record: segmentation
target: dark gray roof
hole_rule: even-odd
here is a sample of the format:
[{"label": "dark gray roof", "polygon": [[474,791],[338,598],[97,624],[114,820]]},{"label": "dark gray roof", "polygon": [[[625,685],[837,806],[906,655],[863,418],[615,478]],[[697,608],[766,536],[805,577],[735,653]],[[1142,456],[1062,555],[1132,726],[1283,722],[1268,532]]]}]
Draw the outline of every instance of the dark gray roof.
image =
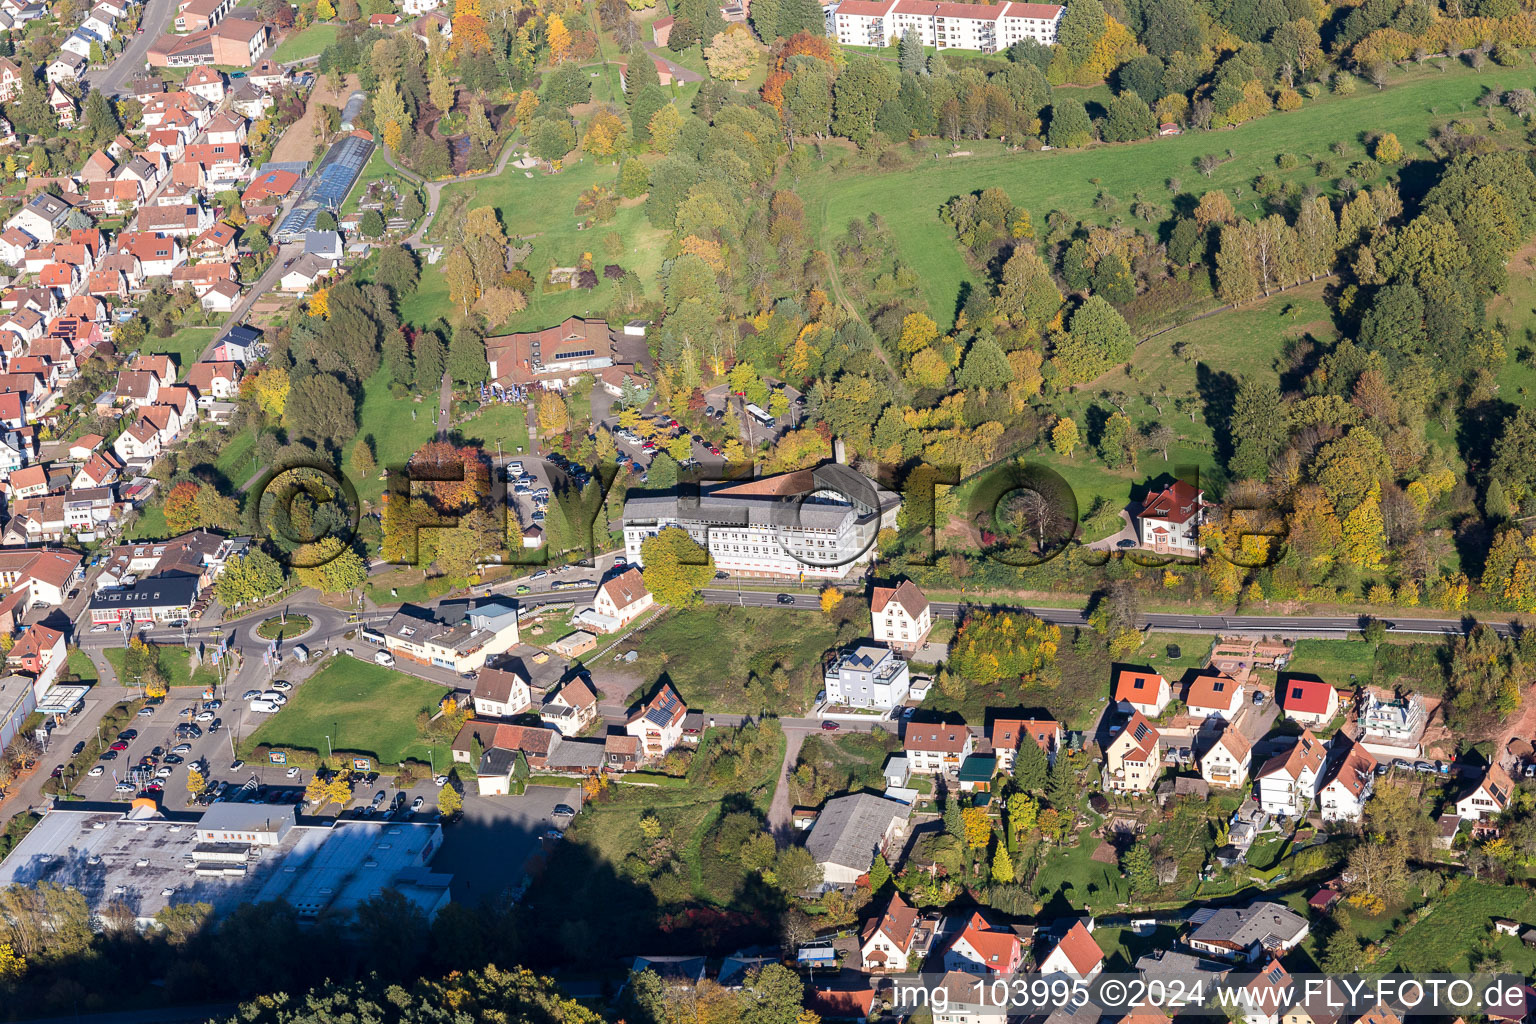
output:
[{"label": "dark gray roof", "polygon": [[862,793],[830,799],[822,809],[805,844],[818,864],[832,864],[860,871],[867,870],[872,863],[876,851],[893,819],[908,819],[911,806],[873,794]]}]

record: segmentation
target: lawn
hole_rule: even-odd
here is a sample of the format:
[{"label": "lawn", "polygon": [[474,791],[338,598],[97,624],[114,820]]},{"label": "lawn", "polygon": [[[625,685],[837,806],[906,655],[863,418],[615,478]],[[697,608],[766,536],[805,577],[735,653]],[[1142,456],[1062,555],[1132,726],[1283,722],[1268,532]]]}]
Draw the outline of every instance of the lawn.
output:
[{"label": "lawn", "polygon": [[375,149],[358,180],[343,204],[341,214],[343,216],[357,211],[369,185],[373,182],[381,180],[393,180],[402,196],[414,187],[411,183],[389,166],[385,158],[385,150],[381,147]]},{"label": "lawn", "polygon": [[289,703],[244,740],[240,748],[246,757],[258,747],[305,750],[325,755],[331,750],[368,756],[381,764],[394,765],[409,759],[444,767],[450,762],[446,743],[433,744],[422,737],[417,716],[434,710],[447,691],[440,685],[398,671],[340,655],[295,691]]},{"label": "lawn", "polygon": [[98,680],[98,671],[89,656],[77,648],[70,650],[66,667],[67,674],[73,676],[82,683],[93,684]]},{"label": "lawn", "polygon": [[178,379],[184,379],[190,366],[198,361],[211,340],[216,329],[209,327],[180,327],[170,338],[147,337],[140,350],[144,354],[170,354],[177,367]]},{"label": "lawn", "polygon": [[[206,687],[218,683],[218,671],[205,662],[194,671],[190,668],[191,654],[190,650],[177,646],[158,646],[158,667],[172,687],[187,686]],[[126,685],[131,685],[132,680],[123,680],[126,649],[121,647],[106,648],[104,654],[118,679]],[[90,668],[91,673],[94,678],[94,668]]]},{"label": "lawn", "polygon": [[[1153,668],[1161,675],[1172,680],[1181,677],[1187,669],[1203,667],[1207,663],[1213,643],[1212,637],[1207,635],[1154,632],[1149,633],[1141,650],[1129,659],[1135,663]],[[1169,644],[1179,646],[1179,657],[1173,659],[1168,653]]]},{"label": "lawn", "polygon": [[1365,640],[1300,639],[1296,642],[1293,655],[1286,667],[1286,672],[1315,675],[1336,686],[1342,686],[1354,681],[1369,681],[1373,674],[1376,656],[1376,645]]},{"label": "lawn", "polygon": [[339,33],[339,26],[331,24],[314,24],[298,32],[289,34],[278,46],[273,54],[273,59],[281,64],[319,55],[328,46],[335,42]]},{"label": "lawn", "polygon": [[1460,877],[1455,879],[1427,908],[1410,915],[1410,922],[1394,938],[1390,952],[1377,967],[1382,970],[1464,972],[1470,969],[1472,957],[1486,941],[1504,958],[1507,970],[1528,975],[1536,966],[1536,954],[1511,936],[1495,936],[1491,920],[1496,917],[1511,918],[1525,925],[1536,925],[1536,903],[1525,889],[1515,886],[1501,886]]},{"label": "lawn", "polygon": [[[834,618],[821,614],[787,615],[768,609],[711,607],[669,612],[617,648],[619,653],[634,649],[640,653],[633,670],[647,681],[640,689],[647,694],[660,676],[669,678],[688,705],[723,712],[756,713],[769,706],[780,713],[806,710],[821,685],[820,662],[824,652],[863,635],[867,612],[858,602],[844,601],[854,607]],[[770,685],[776,667],[787,675],[783,692]]]},{"label": "lawn", "polygon": [[446,593],[450,586],[444,577],[428,578],[423,569],[400,567],[378,575],[370,579],[366,586],[366,597],[378,605],[393,605],[403,603],[419,604],[429,601]]},{"label": "lawn", "polygon": [[245,430],[234,436],[222,447],[214,465],[231,487],[237,489],[253,477],[261,467],[255,451],[256,436],[254,430]]},{"label": "lawn", "polygon": [[403,402],[392,395],[388,381],[388,369],[382,368],[364,385],[364,398],[358,409],[359,421],[358,437],[371,441],[378,469],[371,477],[363,478],[352,463],[352,444],[347,447],[347,471],[361,499],[376,502],[383,493],[385,482],[381,477],[388,466],[402,466],[417,449],[434,436],[435,388],[433,394],[434,401],[414,402],[408,399]]},{"label": "lawn", "polygon": [[[1433,64],[1392,75],[1385,90],[1363,89],[1350,97],[1326,95],[1291,113],[1275,113],[1234,129],[1068,151],[1006,153],[996,143],[965,143],[977,156],[953,159],[923,158],[912,168],[895,172],[854,170],[844,165],[853,157],[846,149],[828,147],[823,172],[809,177],[798,186],[810,218],[821,217],[823,248],[852,219],[880,213],[896,237],[903,258],[920,276],[933,315],[946,327],[952,320],[962,283],[971,278],[949,228],[939,221],[938,210],[950,197],[981,188],[1001,187],[1029,210],[1039,231],[1051,210],[1090,211],[1100,191],[1117,199],[1116,207],[1093,215],[1103,218],[1122,217],[1137,191],[1153,202],[1169,202],[1173,193],[1162,184],[1178,178],[1181,191],[1236,190],[1239,213],[1256,213],[1257,198],[1250,185],[1259,174],[1269,173],[1329,190],[1333,181],[1319,178],[1308,157],[1332,159],[1329,146],[1347,140],[1358,160],[1366,132],[1396,132],[1411,160],[1427,155],[1420,143],[1436,122],[1460,115],[1485,90],[1499,91],[1529,85],[1527,72],[1514,70],[1473,71],[1457,62],[1446,61],[1443,74]],[[1200,155],[1229,150],[1237,154],[1203,180],[1193,165]],[[1292,172],[1277,172],[1274,158],[1283,151],[1302,157],[1303,163]]]},{"label": "lawn", "polygon": [[156,500],[143,507],[135,519],[125,530],[124,539],[130,542],[145,540],[156,540],[169,538],[170,532],[164,514],[162,501]]},{"label": "lawn", "polygon": [[503,452],[507,454],[521,453],[528,445],[527,408],[521,404],[495,403],[482,407],[480,412],[461,422],[455,422],[453,430],[467,442],[479,442],[487,451],[495,451],[499,442]]},{"label": "lawn", "polygon": [[[502,176],[451,185],[443,189],[440,207],[429,234],[435,242],[445,235],[445,225],[454,215],[456,196],[464,196],[462,210],[489,204],[497,207],[506,234],[531,238],[534,250],[523,265],[541,284],[528,295],[529,307],[499,328],[496,333],[549,326],[573,315],[600,315],[619,298],[619,283],[602,278],[601,267],[617,263],[646,287],[656,280],[665,248],[665,234],[651,226],[639,202],[625,202],[611,221],[583,230],[573,210],[580,194],[594,184],[612,186],[617,179],[617,167],[587,159],[554,175],[535,168],[532,179],[510,164]],[[427,325],[447,311],[447,291],[440,263],[423,267],[422,286],[402,304],[402,317],[412,324]],[[575,266],[584,253],[591,253],[600,278],[593,290],[574,289],[546,292],[541,288],[551,266]]]}]

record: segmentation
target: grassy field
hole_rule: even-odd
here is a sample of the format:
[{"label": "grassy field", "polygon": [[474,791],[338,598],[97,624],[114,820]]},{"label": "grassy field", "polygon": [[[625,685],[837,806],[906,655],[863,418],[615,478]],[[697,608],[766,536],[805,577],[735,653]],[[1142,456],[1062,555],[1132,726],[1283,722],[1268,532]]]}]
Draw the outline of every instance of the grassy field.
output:
[{"label": "grassy field", "polygon": [[[215,684],[218,680],[218,672],[205,662],[194,671],[190,667],[191,651],[177,646],[159,646],[158,667],[171,686],[196,686],[203,687]],[[119,680],[131,686],[132,680],[123,680],[126,650],[120,647],[105,648],[104,654]],[[90,673],[94,677],[94,667]]]},{"label": "grassy field", "polygon": [[255,432],[247,429],[236,435],[223,446],[214,466],[234,488],[238,488],[253,476],[261,467],[255,451]]},{"label": "grassy field", "polygon": [[280,43],[273,54],[273,59],[280,63],[290,62],[317,55],[328,46],[335,42],[339,33],[339,26],[332,24],[314,24],[298,32],[291,34]]},{"label": "grassy field", "polygon": [[417,720],[421,712],[434,710],[446,691],[442,686],[407,674],[341,655],[294,692],[291,702],[243,741],[242,750],[248,752],[261,745],[277,748],[296,748],[324,753],[331,749],[367,755],[384,764],[396,764],[409,758],[446,767],[449,761],[445,744],[434,746],[421,738]]},{"label": "grassy field", "polygon": [[1376,645],[1362,639],[1344,640],[1302,639],[1296,642],[1293,656],[1286,667],[1286,672],[1315,675],[1337,686],[1347,685],[1351,680],[1367,681],[1372,677],[1376,658]]},{"label": "grassy field", "polygon": [[1526,926],[1536,924],[1536,903],[1526,890],[1513,886],[1500,886],[1458,877],[1456,890],[1443,893],[1399,933],[1378,969],[1406,971],[1469,971],[1472,959],[1486,942],[1505,960],[1505,970],[1527,973],[1536,968],[1536,952],[1524,946],[1518,939],[1493,933],[1492,918],[1511,918]]},{"label": "grassy field", "polygon": [[[542,284],[552,266],[575,266],[584,253],[591,253],[599,272],[599,285],[590,291],[574,289],[546,293],[538,286],[528,297],[529,307],[500,328],[501,332],[547,326],[573,315],[596,315],[609,308],[619,296],[619,283],[602,278],[601,266],[617,263],[649,288],[656,279],[665,246],[663,232],[651,227],[639,202],[623,204],[613,220],[582,231],[573,209],[580,194],[594,184],[613,186],[617,177],[617,167],[586,159],[554,176],[536,168],[531,179],[510,165],[502,176],[450,185],[443,189],[440,208],[430,233],[434,241],[442,236],[444,221],[455,208],[455,196],[465,196],[463,210],[490,204],[497,208],[507,235],[530,237],[534,250],[523,266]],[[448,303],[441,263],[424,267],[421,286],[403,305],[402,316],[411,323],[428,324],[442,314]]]},{"label": "grassy field", "polygon": [[374,576],[366,585],[366,593],[369,600],[381,605],[393,605],[403,603],[422,603],[443,595],[449,588],[447,581],[441,577],[428,578],[422,569],[402,567]]},{"label": "grassy field", "polygon": [[81,650],[76,648],[69,651],[66,669],[67,673],[86,683],[94,683],[98,677],[97,669],[89,657]]},{"label": "grassy field", "polygon": [[166,522],[161,502],[157,500],[143,507],[134,521],[124,532],[124,540],[131,541],[164,539],[170,536],[169,528]]},{"label": "grassy field", "polygon": [[204,327],[181,327],[170,338],[147,337],[141,349],[144,354],[170,354],[176,363],[179,379],[184,379],[190,366],[198,360],[212,338],[216,328]]},{"label": "grassy field", "polygon": [[455,423],[454,429],[466,442],[479,442],[487,451],[495,451],[498,441],[504,453],[517,454],[528,447],[527,408],[521,405],[496,403],[485,407],[479,413],[460,423]]},{"label": "grassy field", "polygon": [[778,666],[789,675],[788,691],[775,709],[780,713],[806,709],[821,685],[820,666],[823,653],[861,635],[864,611],[851,611],[838,619],[822,615],[785,616],[766,609],[713,607],[671,612],[620,646],[619,652],[636,649],[640,656],[633,669],[648,681],[642,689],[648,693],[657,677],[667,675],[688,704],[725,712],[755,713],[764,709],[754,699],[751,677],[767,681]]},{"label": "grassy field", "polygon": [[[1443,73],[1430,66],[1392,74],[1385,90],[1364,89],[1349,97],[1326,95],[1291,113],[1273,114],[1233,129],[1067,151],[1010,154],[991,143],[966,143],[976,156],[952,159],[920,159],[915,167],[893,173],[855,171],[843,165],[851,156],[846,149],[828,148],[823,170],[798,185],[810,218],[821,217],[824,243],[852,219],[880,213],[896,237],[903,259],[920,275],[933,315],[944,325],[951,323],[961,285],[971,277],[954,242],[952,230],[938,220],[939,207],[953,196],[988,187],[1001,187],[1030,211],[1038,230],[1051,210],[1089,211],[1101,190],[1116,198],[1117,207],[1094,215],[1104,218],[1123,216],[1136,191],[1152,202],[1168,202],[1173,194],[1161,184],[1178,178],[1181,189],[1200,193],[1214,188],[1236,191],[1239,213],[1255,213],[1257,200],[1250,183],[1265,172],[1329,190],[1333,180],[1319,178],[1307,157],[1333,159],[1328,147],[1346,141],[1358,160],[1366,132],[1396,132],[1411,161],[1427,153],[1420,144],[1435,123],[1460,115],[1482,92],[1529,86],[1529,73],[1522,70],[1485,70],[1479,73],[1449,60]],[[1193,166],[1200,155],[1235,153],[1206,179]],[[1291,152],[1304,161],[1292,172],[1278,172],[1274,157]]]},{"label": "grassy field", "polygon": [[435,405],[431,402],[400,401],[391,394],[387,379],[388,369],[381,368],[365,385],[363,401],[358,409],[359,421],[358,437],[370,439],[379,469],[365,480],[352,463],[352,444],[347,445],[347,471],[357,490],[360,498],[366,501],[377,501],[384,491],[384,480],[379,478],[385,467],[401,464],[434,434]]}]

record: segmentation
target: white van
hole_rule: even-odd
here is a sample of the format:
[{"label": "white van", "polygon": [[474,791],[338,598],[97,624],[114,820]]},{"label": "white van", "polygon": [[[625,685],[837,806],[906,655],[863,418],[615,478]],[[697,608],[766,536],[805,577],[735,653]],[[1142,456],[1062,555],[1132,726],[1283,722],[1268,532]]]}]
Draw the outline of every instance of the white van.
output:
[{"label": "white van", "polygon": [[257,699],[251,701],[249,705],[249,711],[256,713],[275,713],[280,710],[280,706],[272,701],[263,699]]},{"label": "white van", "polygon": [[385,666],[393,666],[395,662],[393,655],[386,651],[379,651],[375,653],[374,659],[377,664]]}]

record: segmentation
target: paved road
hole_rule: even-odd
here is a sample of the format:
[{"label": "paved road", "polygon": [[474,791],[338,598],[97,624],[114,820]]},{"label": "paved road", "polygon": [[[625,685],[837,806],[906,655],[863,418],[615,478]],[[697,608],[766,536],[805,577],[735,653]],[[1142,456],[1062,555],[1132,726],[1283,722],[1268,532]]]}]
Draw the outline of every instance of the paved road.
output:
[{"label": "paved road", "polygon": [[174,0],[148,0],[141,21],[142,32],[133,36],[117,59],[106,69],[88,72],[83,78],[86,91],[100,91],[110,96],[121,87],[135,72],[143,69],[147,59],[147,51],[151,44],[169,29],[175,5]]},{"label": "paved road", "polygon": [[437,417],[437,440],[446,441],[448,436],[450,423],[450,407],[453,395],[452,381],[449,373],[445,371],[441,381]]}]

